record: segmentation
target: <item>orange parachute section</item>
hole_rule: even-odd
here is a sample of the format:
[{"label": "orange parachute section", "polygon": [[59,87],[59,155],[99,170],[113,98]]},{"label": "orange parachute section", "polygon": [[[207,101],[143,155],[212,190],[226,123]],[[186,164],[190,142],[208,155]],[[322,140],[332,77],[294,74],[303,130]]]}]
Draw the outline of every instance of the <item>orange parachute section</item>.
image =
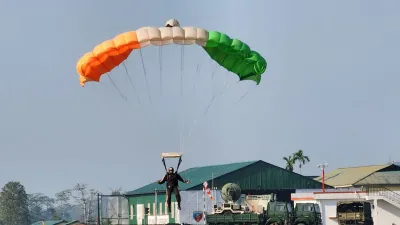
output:
[{"label": "orange parachute section", "polygon": [[80,76],[80,83],[82,87],[85,83],[89,81],[94,81],[99,82],[102,75],[109,72],[116,67],[126,59],[132,51],[132,50],[140,48],[140,44],[138,41],[137,35],[135,31],[131,31],[117,35],[115,38],[105,41],[94,48],[93,51],[86,53],[77,63],[76,67],[77,71]]}]

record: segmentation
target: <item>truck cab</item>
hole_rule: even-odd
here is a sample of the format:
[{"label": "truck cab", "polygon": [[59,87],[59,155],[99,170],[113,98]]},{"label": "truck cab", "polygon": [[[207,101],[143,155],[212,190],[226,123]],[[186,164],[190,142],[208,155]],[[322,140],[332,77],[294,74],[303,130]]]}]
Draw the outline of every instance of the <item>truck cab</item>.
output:
[{"label": "truck cab", "polygon": [[322,220],[320,208],[318,204],[312,203],[297,203],[295,207],[294,214],[294,225],[322,225]]},{"label": "truck cab", "polygon": [[276,201],[273,201],[269,202],[266,210],[264,214],[265,214],[265,223],[266,225],[277,224],[282,225],[286,224],[289,225],[293,224],[293,212],[291,204],[287,202]]}]

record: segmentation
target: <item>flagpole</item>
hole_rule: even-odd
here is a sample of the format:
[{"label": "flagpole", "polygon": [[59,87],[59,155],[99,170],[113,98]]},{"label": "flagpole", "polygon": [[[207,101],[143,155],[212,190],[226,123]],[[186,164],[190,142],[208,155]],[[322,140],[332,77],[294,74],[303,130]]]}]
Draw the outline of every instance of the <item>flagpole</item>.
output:
[{"label": "flagpole", "polygon": [[203,219],[205,225],[206,223],[205,212],[206,210],[205,211],[206,206],[205,203],[206,205],[205,200],[205,187],[203,183]]}]

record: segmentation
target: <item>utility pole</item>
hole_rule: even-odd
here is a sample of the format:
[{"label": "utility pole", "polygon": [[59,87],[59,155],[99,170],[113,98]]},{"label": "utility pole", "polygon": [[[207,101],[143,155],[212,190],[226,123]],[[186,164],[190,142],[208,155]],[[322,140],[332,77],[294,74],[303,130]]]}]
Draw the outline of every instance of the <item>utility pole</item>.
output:
[{"label": "utility pole", "polygon": [[323,163],[325,164],[319,164],[316,166],[322,170],[322,191],[325,192],[325,168],[328,167],[328,163]]},{"label": "utility pole", "polygon": [[100,212],[100,194],[101,193],[97,192],[97,209],[98,207],[97,211],[97,215],[98,213],[97,218],[97,225],[100,225],[100,215],[101,217]]},{"label": "utility pole", "polygon": [[157,219],[157,215],[158,211],[157,213],[158,203],[158,196],[157,189],[155,189],[155,207],[154,211],[155,219],[155,224],[158,224]]}]

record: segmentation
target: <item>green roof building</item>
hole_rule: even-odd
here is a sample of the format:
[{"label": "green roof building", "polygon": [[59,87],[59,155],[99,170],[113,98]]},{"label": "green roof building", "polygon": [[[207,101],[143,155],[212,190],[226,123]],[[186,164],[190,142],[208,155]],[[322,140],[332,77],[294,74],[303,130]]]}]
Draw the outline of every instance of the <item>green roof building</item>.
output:
[{"label": "green roof building", "polygon": [[[272,193],[276,194],[279,200],[290,201],[290,194],[295,192],[296,189],[319,189],[323,185],[318,181],[314,180],[309,177],[298,174],[260,160],[252,161],[233,163],[229,164],[198,167],[191,168],[181,172],[180,173],[183,178],[190,180],[189,184],[180,183],[180,191],[202,191],[203,187],[203,182],[207,181],[209,185],[213,184],[214,188],[220,190],[224,184],[232,182],[238,184],[241,188],[243,194],[268,194]],[[157,218],[165,214],[166,208],[165,184],[161,185],[154,182],[137,189],[131,191],[126,194],[128,199],[130,209],[129,218],[130,224],[138,224],[137,212],[143,209],[138,208],[139,205],[149,208],[149,215],[154,215],[154,212],[157,211]],[[173,215],[171,215],[168,222],[173,223],[178,222]],[[157,189],[157,207],[155,203],[155,192]],[[172,204],[176,201],[174,195],[172,195]],[[175,208],[172,205],[172,214]],[[147,219],[144,218],[143,225]],[[330,186],[325,187],[330,189]]]},{"label": "green roof building", "polygon": [[64,220],[48,220],[46,221],[39,221],[32,224],[30,225],[77,225],[81,223],[78,220],[70,221],[69,222]]}]

